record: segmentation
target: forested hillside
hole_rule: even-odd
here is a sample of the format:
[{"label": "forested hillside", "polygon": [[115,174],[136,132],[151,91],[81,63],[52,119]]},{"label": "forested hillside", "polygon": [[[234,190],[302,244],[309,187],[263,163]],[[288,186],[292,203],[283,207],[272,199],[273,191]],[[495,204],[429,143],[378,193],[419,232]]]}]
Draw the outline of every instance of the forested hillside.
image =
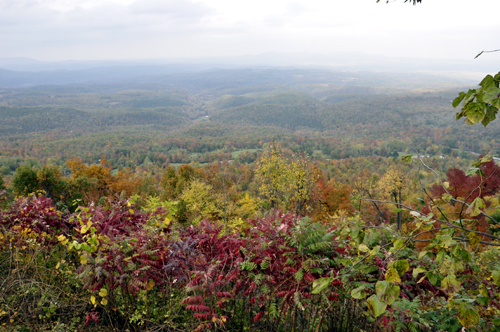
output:
[{"label": "forested hillside", "polygon": [[[498,138],[500,123],[494,121],[484,128],[457,121],[452,101],[466,87],[444,78],[420,75],[337,72],[317,69],[237,69],[151,75],[135,82],[110,82],[6,88],[0,90],[0,325],[5,331],[354,331],[497,331],[500,325],[499,211],[500,169],[492,156],[500,150]],[[491,83],[499,85],[499,73]]]},{"label": "forested hillside", "polygon": [[51,162],[62,166],[67,159],[77,156],[89,163],[97,162],[104,153],[112,167],[139,166],[147,159],[158,167],[170,163],[206,162],[231,154],[227,159],[233,159],[250,149],[263,149],[263,143],[278,139],[289,142],[295,150],[329,159],[364,156],[395,156],[411,147],[429,155],[472,157],[470,152],[495,154],[499,148],[494,136],[499,127],[495,123],[483,131],[452,120],[455,112],[450,103],[459,89],[453,81],[430,76],[416,75],[332,72],[328,70],[251,69],[247,70],[215,70],[199,73],[176,74],[148,83],[119,83],[100,85],[93,84],[38,86],[20,89],[3,89],[0,94],[0,157],[4,175],[9,177],[20,164],[29,159],[43,163],[50,157]]}]

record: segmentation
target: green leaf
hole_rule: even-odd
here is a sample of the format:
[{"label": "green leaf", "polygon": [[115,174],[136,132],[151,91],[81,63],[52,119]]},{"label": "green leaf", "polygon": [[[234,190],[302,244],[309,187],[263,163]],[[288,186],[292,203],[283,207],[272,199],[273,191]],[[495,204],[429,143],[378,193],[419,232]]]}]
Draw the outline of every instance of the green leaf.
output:
[{"label": "green leaf", "polygon": [[362,286],[356,288],[351,291],[351,297],[355,299],[361,299],[365,298],[367,294],[366,293],[365,288],[366,290],[366,285],[362,285]]},{"label": "green leaf", "polygon": [[460,104],[466,95],[466,93],[462,92],[460,92],[458,97],[456,97],[453,101],[452,106],[455,108]]},{"label": "green leaf", "polygon": [[479,295],[476,299],[477,302],[482,305],[488,305],[491,301],[491,299],[490,298]]},{"label": "green leaf", "polygon": [[472,257],[470,252],[467,250],[462,248],[458,248],[457,246],[457,250],[455,254],[462,260],[465,262],[469,262],[470,261]]},{"label": "green leaf", "polygon": [[393,285],[388,281],[378,281],[376,284],[375,288],[377,296],[380,300],[389,305],[393,303],[399,296],[400,292],[400,287],[397,285]]},{"label": "green leaf", "polygon": [[402,212],[405,210],[400,208],[396,208],[392,210],[393,213],[397,213]]},{"label": "green leaf", "polygon": [[367,299],[367,304],[368,308],[375,318],[379,317],[381,315],[385,312],[387,305],[387,304],[379,300],[377,296],[374,293],[372,296]]},{"label": "green leaf", "polygon": [[468,214],[472,216],[476,216],[480,214],[481,212],[480,208],[485,208],[486,206],[483,200],[479,197],[477,197],[469,206],[466,210],[466,214]]},{"label": "green leaf", "polygon": [[313,287],[312,294],[318,294],[325,290],[332,282],[334,280],[333,277],[329,277],[331,278],[320,278],[314,281],[313,283]]},{"label": "green leaf", "polygon": [[441,282],[441,286],[445,292],[449,294],[450,295],[452,295],[456,293],[460,290],[461,286],[461,282],[457,280],[455,276],[451,275],[446,276]]},{"label": "green leaf", "polygon": [[393,238],[394,248],[396,250],[402,249],[405,245],[406,240],[401,238]]},{"label": "green leaf", "polygon": [[[491,86],[495,84],[495,80],[494,80],[493,76],[492,76],[488,74],[488,75],[483,78],[483,79],[479,84],[483,89],[487,89]],[[481,51],[480,55],[482,53]]]},{"label": "green leaf", "polygon": [[441,265],[444,259],[444,254],[446,253],[442,250],[440,250],[437,255],[435,260],[436,264]]},{"label": "green leaf", "polygon": [[[447,248],[451,246],[457,242],[453,240],[452,234],[446,233],[443,231],[442,231],[436,235],[436,239],[439,241],[438,244],[446,248]],[[439,253],[438,252],[437,260],[441,260],[441,257]],[[440,252],[441,254],[445,254],[441,251]]]},{"label": "green leaf", "polygon": [[296,272],[294,276],[297,281],[301,281],[303,278],[304,272],[303,274],[303,270],[302,268],[300,269]]},{"label": "green leaf", "polygon": [[496,270],[492,272],[491,276],[494,282],[497,286],[500,286],[500,271]]},{"label": "green leaf", "polygon": [[436,286],[440,280],[440,277],[438,273],[435,273],[431,271],[430,270],[427,274],[427,277],[429,281],[430,281],[432,285]]},{"label": "green leaf", "polygon": [[240,263],[240,267],[242,270],[246,270],[251,271],[256,268],[257,268],[257,264],[253,262],[248,261],[244,261]]},{"label": "green leaf", "polygon": [[469,168],[466,172],[466,176],[472,176],[474,175],[483,173],[484,174],[481,169],[480,169],[476,167],[471,167],[473,168]]},{"label": "green leaf", "polygon": [[378,267],[374,265],[363,265],[358,268],[357,269],[357,270],[366,274],[370,274],[378,270]]},{"label": "green leaf", "polygon": [[485,91],[485,93],[483,99],[484,102],[488,103],[497,108],[499,108],[500,106],[500,89],[494,86],[489,88]]},{"label": "green leaf", "polygon": [[474,59],[478,58],[480,56],[485,52],[483,51],[482,51],[474,57]]},{"label": "green leaf", "polygon": [[394,268],[389,268],[386,273],[385,276],[385,280],[394,283],[400,283],[401,281],[400,277],[396,269]]},{"label": "green leaf", "polygon": [[486,105],[484,104],[474,103],[470,103],[466,106],[466,110],[465,115],[467,116],[466,123],[469,125],[473,125],[477,123],[482,121],[485,116],[485,109]]},{"label": "green leaf", "polygon": [[420,273],[428,272],[423,268],[419,267],[420,268],[414,268],[412,272],[412,277],[416,279]]},{"label": "green leaf", "polygon": [[407,260],[397,260],[390,263],[389,263],[388,267],[391,268],[395,268],[400,276],[404,276],[402,275],[409,270],[409,264]]},{"label": "green leaf", "polygon": [[444,193],[442,196],[442,200],[446,202],[450,202],[453,198],[452,195],[448,194],[449,193]]},{"label": "green leaf", "polygon": [[465,96],[463,104],[464,108],[475,99],[477,95],[477,91],[474,89],[470,89]]},{"label": "green leaf", "polygon": [[486,108],[486,113],[481,123],[486,127],[490,122],[495,120],[496,119],[496,115],[498,112],[498,108],[488,105]]},{"label": "green leaf", "polygon": [[403,155],[402,155],[400,159],[402,159],[400,160],[407,163],[411,163],[412,161],[412,154],[405,154]]},{"label": "green leaf", "polygon": [[464,303],[462,303],[458,309],[458,314],[457,316],[460,322],[463,326],[467,328],[472,327],[478,324],[480,319],[480,316],[478,310],[469,306]]},{"label": "green leaf", "polygon": [[479,167],[484,163],[490,162],[492,160],[492,156],[490,155],[486,155],[474,161],[473,160],[472,165],[475,167]]},{"label": "green leaf", "polygon": [[419,253],[418,259],[420,260],[424,257],[425,257],[428,252],[429,251],[423,251]]}]

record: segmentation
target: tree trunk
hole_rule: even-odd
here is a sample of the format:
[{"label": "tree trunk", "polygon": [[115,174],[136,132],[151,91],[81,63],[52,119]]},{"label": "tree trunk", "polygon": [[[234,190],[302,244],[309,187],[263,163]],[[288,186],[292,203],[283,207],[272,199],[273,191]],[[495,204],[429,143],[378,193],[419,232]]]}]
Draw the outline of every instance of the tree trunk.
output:
[{"label": "tree trunk", "polygon": [[[402,211],[398,211],[397,216],[397,227],[398,231],[401,231],[402,227]],[[401,192],[399,189],[398,194],[398,195],[396,198],[397,208],[400,209],[401,209],[401,205],[402,201],[401,196]]]}]

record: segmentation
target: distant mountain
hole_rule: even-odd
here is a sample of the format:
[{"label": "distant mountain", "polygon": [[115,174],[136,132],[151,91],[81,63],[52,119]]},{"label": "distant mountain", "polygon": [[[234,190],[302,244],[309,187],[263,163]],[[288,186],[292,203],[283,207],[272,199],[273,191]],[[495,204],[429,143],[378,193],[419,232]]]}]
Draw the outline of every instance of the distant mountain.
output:
[{"label": "distant mountain", "polygon": [[160,60],[113,60],[101,61],[97,60],[91,61],[83,61],[71,60],[50,62],[37,60],[28,58],[17,57],[15,58],[0,58],[0,68],[13,71],[26,72],[78,71],[98,68],[111,67],[142,67],[146,68],[151,67],[161,67],[170,72],[174,72],[198,70],[202,70],[212,68],[213,64],[188,64],[180,62],[172,62]]},{"label": "distant mountain", "polygon": [[338,52],[326,54],[302,52],[298,53],[290,53],[271,52],[262,54],[217,58],[177,59],[175,61],[179,63],[220,63],[226,66],[270,66],[274,67],[281,66],[288,66],[295,67],[299,66],[316,67],[330,67],[338,70],[359,71],[386,71],[397,72],[430,71],[490,72],[499,70],[498,57],[495,59],[444,59],[424,58],[392,57],[380,55],[355,52]]},{"label": "distant mountain", "polygon": [[205,65],[182,64],[172,65],[120,65],[74,70],[60,70],[31,72],[0,69],[0,88],[11,88],[56,85],[78,85],[82,86],[127,84],[131,87],[139,85],[154,85],[169,86],[175,89],[183,89],[191,93],[200,93],[213,95],[217,97],[227,94],[239,95],[251,93],[267,92],[295,86],[326,84],[330,84],[342,86],[351,86],[355,85],[369,87],[381,86],[386,87],[390,86],[398,89],[413,88],[431,88],[454,85],[467,86],[477,83],[478,78],[472,79],[458,75],[454,77],[447,77],[437,74],[416,72],[412,73],[377,72],[359,71],[341,71],[333,68],[303,67],[252,67],[225,69],[221,68],[208,69]]},{"label": "distant mountain", "polygon": [[427,58],[395,57],[355,52],[338,52],[325,54],[304,52],[294,53],[269,52],[264,54],[225,57],[210,57],[166,59],[107,60],[82,61],[72,60],[50,62],[36,60],[28,58],[0,58],[0,68],[16,71],[38,72],[42,71],[81,70],[106,67],[163,67],[176,72],[183,71],[204,70],[212,68],[223,68],[228,69],[252,66],[267,67],[331,67],[339,70],[408,72],[413,71],[434,71],[487,72],[498,71],[498,55],[476,59],[443,59]]}]

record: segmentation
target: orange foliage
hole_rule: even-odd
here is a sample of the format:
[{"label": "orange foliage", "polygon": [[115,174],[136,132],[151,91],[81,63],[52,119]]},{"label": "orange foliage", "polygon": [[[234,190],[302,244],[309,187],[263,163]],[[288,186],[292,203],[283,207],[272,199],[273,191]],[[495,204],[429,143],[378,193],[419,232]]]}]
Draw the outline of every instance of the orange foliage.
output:
[{"label": "orange foliage", "polygon": [[342,210],[351,215],[355,210],[351,203],[350,199],[352,190],[350,186],[336,182],[332,179],[325,183],[324,179],[320,178],[317,183],[317,192],[320,208],[313,209],[312,217],[319,221],[328,221],[337,212]]},{"label": "orange foliage", "polygon": [[128,196],[138,193],[140,191],[141,179],[133,179],[130,169],[120,170],[116,176],[111,175],[111,168],[107,162],[106,157],[102,156],[99,165],[92,165],[88,166],[84,164],[82,160],[76,157],[71,159],[66,162],[71,171],[72,175],[71,179],[76,183],[75,179],[87,179],[89,184],[88,186],[79,188],[87,201],[98,201],[101,197],[124,193]]}]

